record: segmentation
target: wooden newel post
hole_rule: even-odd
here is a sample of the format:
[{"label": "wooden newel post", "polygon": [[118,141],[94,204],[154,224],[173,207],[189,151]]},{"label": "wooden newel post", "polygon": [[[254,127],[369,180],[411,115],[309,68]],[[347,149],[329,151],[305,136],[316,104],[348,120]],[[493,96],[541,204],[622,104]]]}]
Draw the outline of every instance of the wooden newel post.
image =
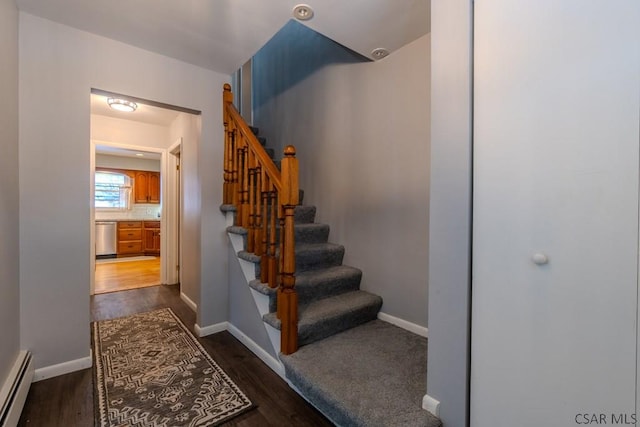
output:
[{"label": "wooden newel post", "polygon": [[286,354],[294,353],[298,347],[297,335],[298,313],[298,300],[295,288],[295,258],[294,215],[295,207],[298,203],[299,192],[298,171],[298,161],[295,156],[296,152],[294,147],[290,145],[285,148],[281,168],[282,187],[281,202],[283,210],[284,222],[282,252],[282,270],[280,276],[280,286],[278,292],[278,312],[281,322],[281,353]]}]

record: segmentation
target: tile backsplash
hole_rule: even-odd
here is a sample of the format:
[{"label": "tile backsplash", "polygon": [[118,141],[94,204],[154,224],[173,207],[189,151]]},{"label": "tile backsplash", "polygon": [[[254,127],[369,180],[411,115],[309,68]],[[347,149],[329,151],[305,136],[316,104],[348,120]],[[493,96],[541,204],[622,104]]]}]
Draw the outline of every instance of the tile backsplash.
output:
[{"label": "tile backsplash", "polygon": [[145,219],[160,218],[161,206],[158,204],[134,204],[131,210],[126,210],[122,211],[118,210],[108,210],[106,211],[98,209],[95,210],[95,220],[114,220]]}]

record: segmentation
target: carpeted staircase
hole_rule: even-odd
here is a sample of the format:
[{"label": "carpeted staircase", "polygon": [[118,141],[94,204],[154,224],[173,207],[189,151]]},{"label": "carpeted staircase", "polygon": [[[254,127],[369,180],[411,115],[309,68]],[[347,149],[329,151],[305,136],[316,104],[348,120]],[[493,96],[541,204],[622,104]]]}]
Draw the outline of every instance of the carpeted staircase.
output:
[{"label": "carpeted staircase", "polygon": [[[344,246],[328,242],[329,225],[315,223],[316,207],[299,205],[295,210],[296,274],[296,287],[299,302],[298,319],[298,342],[301,350],[289,356],[280,355],[288,380],[313,404],[335,422],[343,426],[440,426],[439,420],[420,408],[420,403],[426,387],[426,339],[376,319],[382,304],[382,297],[359,289],[363,271],[343,264]],[[260,259],[256,255],[240,250],[238,257],[255,264],[255,278],[249,284],[251,288],[269,297],[269,312],[263,315],[263,321],[279,331],[281,325],[276,316],[277,291],[260,282]],[[389,380],[388,373],[399,371],[401,376],[396,390],[385,388]],[[245,237],[247,232],[243,227],[230,226],[227,232]],[[273,158],[273,150],[267,149],[267,153]],[[410,397],[406,390],[416,391]],[[260,142],[264,145],[266,139],[259,137]],[[257,136],[259,130],[251,128]],[[327,364],[333,357],[337,361]]]},{"label": "carpeted staircase", "polygon": [[[344,246],[328,242],[329,225],[315,223],[316,207],[299,205],[295,208],[296,276],[296,289],[298,293],[299,312],[298,323],[298,345],[303,346],[375,319],[382,305],[382,298],[359,289],[362,271],[342,264],[345,251]],[[257,291],[269,296],[271,312],[263,316],[263,320],[273,327],[279,330],[281,326],[276,316],[276,290],[260,282],[260,258],[242,250],[238,255],[242,259],[255,263],[256,279],[250,282],[250,286]],[[246,235],[246,229],[239,227],[231,227],[227,230],[231,233]],[[273,158],[274,150],[266,148],[267,153]],[[263,146],[267,141],[262,137],[257,137]],[[252,131],[258,136],[258,129],[252,127]],[[301,202],[304,195],[301,191]]]}]

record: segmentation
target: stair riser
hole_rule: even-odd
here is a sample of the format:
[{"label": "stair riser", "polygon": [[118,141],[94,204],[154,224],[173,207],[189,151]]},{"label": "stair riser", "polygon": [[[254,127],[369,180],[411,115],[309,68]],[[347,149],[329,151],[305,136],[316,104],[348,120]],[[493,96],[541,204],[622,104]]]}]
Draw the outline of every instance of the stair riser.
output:
[{"label": "stair riser", "polygon": [[[295,227],[295,241],[297,244],[304,243],[326,243],[330,232],[329,227],[321,224],[316,227]],[[241,235],[243,239],[243,246],[246,250],[247,244],[247,232],[235,233]],[[279,246],[281,233],[279,227],[276,234],[276,242]]]},{"label": "stair riser", "polygon": [[312,301],[329,297],[352,291],[356,291],[360,288],[361,276],[354,276],[352,277],[337,279],[329,283],[322,283],[321,285],[313,286],[297,286],[298,297],[300,304],[306,304]]},{"label": "stair riser", "polygon": [[[341,265],[344,255],[344,247],[338,247],[334,250],[323,250],[301,251],[296,251],[296,272],[297,274],[308,271],[318,270]],[[256,278],[260,278],[260,264],[259,260],[255,255],[243,253],[242,252],[237,255],[241,258],[256,264]]]},{"label": "stair riser", "polygon": [[314,206],[296,206],[294,214],[294,219],[295,223],[299,224],[306,223],[315,223],[316,209]]},{"label": "stair riser", "polygon": [[[317,226],[309,227],[304,227],[294,226],[295,238],[294,236],[296,244],[307,243],[325,243],[328,241],[329,233],[330,232],[329,227],[323,224],[317,224]],[[277,242],[280,243],[280,229],[278,228],[277,238]]]},{"label": "stair riser", "polygon": [[319,225],[312,227],[295,227],[295,239],[296,243],[327,243],[330,231],[328,226]]},{"label": "stair riser", "polygon": [[[298,296],[299,305],[304,305],[316,300],[342,294],[347,292],[359,290],[361,279],[361,274],[355,273],[338,277],[318,283],[311,284],[307,283],[301,283],[296,278],[296,289]],[[277,294],[275,293],[269,296],[269,305],[271,313],[277,311]]]},{"label": "stair riser", "polygon": [[344,315],[323,321],[321,328],[317,327],[310,328],[300,327],[298,333],[298,342],[300,346],[306,345],[362,324],[377,318],[377,314],[382,304],[364,307],[350,312]]},{"label": "stair riser", "polygon": [[322,269],[342,265],[345,250],[343,247],[339,247],[333,250],[320,250],[300,251],[296,250],[296,272],[298,273],[302,272]]}]

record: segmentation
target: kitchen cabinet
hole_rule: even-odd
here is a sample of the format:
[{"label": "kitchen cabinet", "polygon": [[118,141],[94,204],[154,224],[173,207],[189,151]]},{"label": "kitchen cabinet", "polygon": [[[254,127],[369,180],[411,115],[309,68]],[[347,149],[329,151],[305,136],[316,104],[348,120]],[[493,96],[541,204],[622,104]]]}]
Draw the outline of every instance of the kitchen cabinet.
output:
[{"label": "kitchen cabinet", "polygon": [[160,172],[142,171],[134,171],[134,199],[135,203],[160,203]]},{"label": "kitchen cabinet", "polygon": [[143,225],[142,221],[118,221],[117,250],[117,256],[134,256],[143,254],[143,248],[142,235]]},{"label": "kitchen cabinet", "polygon": [[160,221],[144,221],[143,236],[143,241],[144,251],[145,255],[153,255],[160,256]]}]

